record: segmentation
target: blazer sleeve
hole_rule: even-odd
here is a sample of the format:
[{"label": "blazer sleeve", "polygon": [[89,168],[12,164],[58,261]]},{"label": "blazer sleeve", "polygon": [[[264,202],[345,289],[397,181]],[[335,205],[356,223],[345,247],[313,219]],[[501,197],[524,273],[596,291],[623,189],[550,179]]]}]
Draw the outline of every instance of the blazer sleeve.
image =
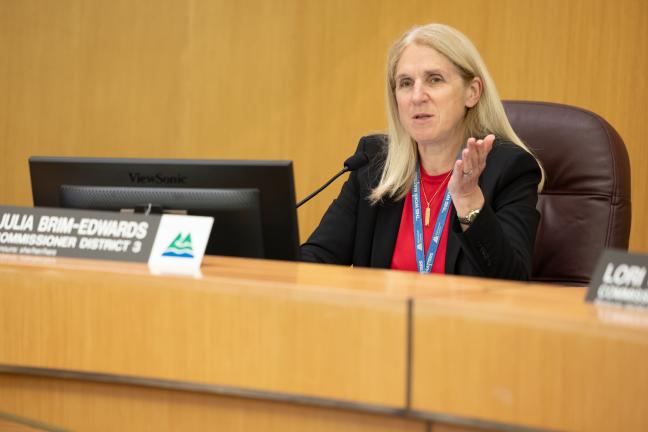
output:
[{"label": "blazer sleeve", "polygon": [[366,199],[373,173],[377,171],[377,164],[385,144],[385,138],[381,135],[371,135],[361,138],[355,153],[364,153],[369,161],[365,166],[351,173],[348,179],[344,184],[339,195],[332,203],[324,215],[318,226],[308,239],[300,248],[301,261],[335,264],[351,265],[353,261],[360,205],[367,205]]},{"label": "blazer sleeve", "polygon": [[485,191],[485,203],[474,223],[464,232],[455,216],[451,230],[457,237],[467,260],[479,276],[510,279],[527,280],[531,278],[533,252],[538,223],[540,216],[536,208],[538,197],[537,189],[541,176],[541,171],[534,157],[524,150],[516,148],[512,157],[506,157],[503,164],[496,163],[491,169],[492,177],[497,179],[493,187]]},{"label": "blazer sleeve", "polygon": [[301,261],[335,264],[342,264],[351,265],[356,227],[357,207],[359,192],[358,187],[357,172],[352,172],[349,178],[344,184],[339,195],[332,203],[324,215],[319,225],[304,244],[300,247]]}]

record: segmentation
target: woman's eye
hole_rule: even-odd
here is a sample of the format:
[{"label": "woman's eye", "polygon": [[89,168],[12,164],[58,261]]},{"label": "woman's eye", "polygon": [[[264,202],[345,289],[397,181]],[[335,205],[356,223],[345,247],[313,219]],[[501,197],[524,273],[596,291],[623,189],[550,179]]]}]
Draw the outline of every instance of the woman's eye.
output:
[{"label": "woman's eye", "polygon": [[430,75],[427,80],[428,80],[429,83],[438,83],[443,81],[443,78],[439,75]]},{"label": "woman's eye", "polygon": [[398,82],[398,88],[406,88],[410,86],[411,86],[412,82],[411,80],[407,79],[403,79]]}]

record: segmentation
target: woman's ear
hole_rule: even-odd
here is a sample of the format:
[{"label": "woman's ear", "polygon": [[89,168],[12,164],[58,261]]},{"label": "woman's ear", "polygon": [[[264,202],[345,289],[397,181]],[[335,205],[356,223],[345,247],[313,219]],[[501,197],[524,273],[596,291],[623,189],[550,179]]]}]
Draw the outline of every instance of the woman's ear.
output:
[{"label": "woman's ear", "polygon": [[471,108],[475,106],[478,102],[481,96],[483,89],[483,84],[481,78],[477,77],[474,77],[469,84],[467,90],[467,97],[465,103],[467,108]]}]

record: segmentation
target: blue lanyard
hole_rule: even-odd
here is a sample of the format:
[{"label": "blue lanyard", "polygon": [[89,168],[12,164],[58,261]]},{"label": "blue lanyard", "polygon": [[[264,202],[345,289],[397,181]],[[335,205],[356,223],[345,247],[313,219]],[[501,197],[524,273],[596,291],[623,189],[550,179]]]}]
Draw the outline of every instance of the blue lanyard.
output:
[{"label": "blue lanyard", "polygon": [[418,164],[416,170],[412,187],[412,201],[414,234],[414,242],[417,266],[419,273],[430,273],[432,268],[441,237],[444,228],[451,202],[451,198],[447,188],[444,196],[442,206],[436,220],[432,238],[427,253],[427,257],[424,256],[424,242],[422,218],[419,186],[420,184],[420,168]]}]

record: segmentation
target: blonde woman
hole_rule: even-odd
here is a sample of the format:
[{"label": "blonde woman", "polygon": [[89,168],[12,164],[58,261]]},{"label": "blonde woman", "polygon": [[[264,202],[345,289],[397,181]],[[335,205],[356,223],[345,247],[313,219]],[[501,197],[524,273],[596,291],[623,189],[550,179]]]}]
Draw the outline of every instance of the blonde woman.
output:
[{"label": "blonde woman", "polygon": [[533,249],[539,215],[536,209],[537,193],[543,177],[540,165],[511,128],[492,80],[477,50],[464,34],[446,25],[431,24],[411,29],[394,44],[388,54],[386,90],[390,136],[371,135],[361,139],[357,151],[367,155],[369,163],[352,174],[312,235],[301,248],[302,259],[306,261],[418,271],[526,280],[530,277]]}]

